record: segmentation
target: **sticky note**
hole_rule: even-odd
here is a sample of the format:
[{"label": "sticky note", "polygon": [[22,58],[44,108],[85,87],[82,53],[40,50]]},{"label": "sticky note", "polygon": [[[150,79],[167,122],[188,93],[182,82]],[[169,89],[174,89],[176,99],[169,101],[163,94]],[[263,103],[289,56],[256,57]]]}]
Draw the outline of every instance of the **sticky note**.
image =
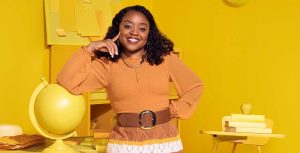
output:
[{"label": "sticky note", "polygon": [[65,29],[56,29],[56,32],[58,36],[62,37],[66,36],[66,34],[64,30]]}]

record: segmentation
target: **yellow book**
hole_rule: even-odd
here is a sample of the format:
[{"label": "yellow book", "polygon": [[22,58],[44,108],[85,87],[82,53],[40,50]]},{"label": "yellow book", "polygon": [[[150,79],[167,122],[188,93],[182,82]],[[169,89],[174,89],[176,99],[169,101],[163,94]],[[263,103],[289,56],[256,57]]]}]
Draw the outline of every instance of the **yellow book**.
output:
[{"label": "yellow book", "polygon": [[231,121],[236,122],[249,122],[260,123],[264,123],[265,121],[265,115],[254,115],[238,114],[231,114]]},{"label": "yellow book", "polygon": [[111,130],[109,129],[94,129],[93,134],[94,138],[109,138],[109,137]]},{"label": "yellow book", "polygon": [[225,127],[240,127],[255,128],[266,128],[266,123],[262,123],[248,122],[237,122],[229,121],[225,121]]},{"label": "yellow book", "polygon": [[84,138],[84,139],[81,143],[80,141],[80,145],[84,146],[88,146],[92,145],[93,138],[89,137],[88,137]]},{"label": "yellow book", "polygon": [[105,92],[92,92],[90,95],[90,99],[93,100],[103,99],[107,99],[107,93]]},{"label": "yellow book", "polygon": [[231,132],[246,133],[255,133],[266,134],[270,134],[272,133],[272,129],[270,128],[254,128],[238,127],[225,127],[225,132]]},{"label": "yellow book", "polygon": [[94,144],[93,146],[94,148],[97,152],[98,153],[105,153],[107,149],[107,146],[105,145],[98,145]]},{"label": "yellow book", "polygon": [[108,139],[104,138],[100,138],[102,139],[98,138],[97,140],[95,137],[92,145],[95,150],[102,153],[103,152],[105,152],[107,148]]}]

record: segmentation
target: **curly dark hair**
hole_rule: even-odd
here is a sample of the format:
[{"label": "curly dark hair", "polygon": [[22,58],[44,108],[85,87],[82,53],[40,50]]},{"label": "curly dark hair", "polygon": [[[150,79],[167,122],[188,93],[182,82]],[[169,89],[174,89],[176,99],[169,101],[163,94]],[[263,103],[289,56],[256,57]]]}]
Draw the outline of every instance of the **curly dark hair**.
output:
[{"label": "curly dark hair", "polygon": [[[145,47],[145,52],[146,50],[145,57],[146,59],[152,66],[153,64],[158,65],[160,64],[164,61],[163,56],[170,54],[173,50],[173,46],[174,46],[173,42],[160,32],[157,26],[153,16],[145,7],[138,5],[134,5],[136,6],[130,6],[123,9],[119,11],[113,19],[112,22],[112,26],[109,27],[105,37],[104,39],[111,39],[119,33],[119,26],[123,18],[127,12],[132,11],[137,11],[141,13],[146,17],[149,22],[150,26],[148,37],[148,40]],[[97,52],[96,55],[99,58],[103,57],[114,62],[117,62],[121,56],[123,48],[121,44],[116,43],[118,47],[119,52],[120,53],[112,58],[111,57],[108,53],[101,52]]]}]

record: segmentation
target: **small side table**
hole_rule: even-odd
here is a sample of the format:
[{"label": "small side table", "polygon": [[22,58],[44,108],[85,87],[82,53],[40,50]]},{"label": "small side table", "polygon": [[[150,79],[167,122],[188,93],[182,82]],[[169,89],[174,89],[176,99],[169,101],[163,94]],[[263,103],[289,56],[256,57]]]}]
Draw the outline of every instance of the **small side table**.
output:
[{"label": "small side table", "polygon": [[283,134],[266,134],[246,133],[239,133],[233,132],[213,131],[200,131],[201,134],[207,134],[212,136],[213,145],[211,153],[217,153],[218,147],[218,143],[223,142],[229,142],[234,143],[233,150],[232,148],[232,153],[235,153],[236,148],[237,144],[248,144],[255,145],[257,148],[258,153],[261,153],[261,149],[260,147],[268,143],[269,138],[283,138],[286,136]]}]

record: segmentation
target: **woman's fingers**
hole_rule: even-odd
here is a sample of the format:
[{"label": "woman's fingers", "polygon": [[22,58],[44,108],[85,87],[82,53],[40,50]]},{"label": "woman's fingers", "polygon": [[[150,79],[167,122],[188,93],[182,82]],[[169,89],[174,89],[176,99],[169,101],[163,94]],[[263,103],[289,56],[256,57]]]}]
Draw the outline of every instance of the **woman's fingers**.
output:
[{"label": "woman's fingers", "polygon": [[114,38],[110,39],[103,40],[90,43],[94,46],[94,49],[102,52],[108,52],[113,59],[114,55],[118,55],[118,47],[115,43],[115,41],[117,41],[119,37],[120,33],[118,33]]},{"label": "woman's fingers", "polygon": [[114,41],[113,41],[109,39],[108,42],[111,46],[112,48],[113,53],[112,51],[113,55],[118,55],[118,48]]},{"label": "woman's fingers", "polygon": [[95,42],[95,50],[97,50],[103,52],[108,52],[109,50],[109,48],[107,44],[103,42]]},{"label": "woman's fingers", "polygon": [[107,39],[106,38],[105,42],[107,46],[109,54],[110,54],[113,59],[114,56],[114,48],[111,42],[111,40]]},{"label": "woman's fingers", "polygon": [[120,35],[120,32],[113,38],[112,39],[113,42],[117,41]]},{"label": "woman's fingers", "polygon": [[113,48],[113,52],[112,57],[115,55],[118,55],[118,46],[114,43],[119,39],[120,33],[120,31],[114,38],[110,39],[109,40],[108,38],[109,42]]},{"label": "woman's fingers", "polygon": [[108,52],[112,58],[113,58],[115,54],[117,55],[118,50],[116,45],[112,40],[108,39],[98,42],[96,42],[95,47],[96,50],[103,52]]},{"label": "woman's fingers", "polygon": [[118,55],[118,46],[114,43],[117,41],[118,41],[120,35],[120,31],[112,40],[115,48],[115,54]]}]

